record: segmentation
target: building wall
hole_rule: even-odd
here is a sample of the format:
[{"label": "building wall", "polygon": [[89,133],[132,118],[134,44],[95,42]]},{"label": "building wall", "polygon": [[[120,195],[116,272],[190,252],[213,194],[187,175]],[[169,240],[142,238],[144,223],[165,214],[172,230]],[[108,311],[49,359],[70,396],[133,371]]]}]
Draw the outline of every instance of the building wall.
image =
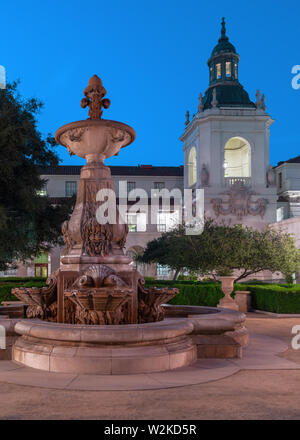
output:
[{"label": "building wall", "polygon": [[[197,152],[197,181],[193,188],[204,188],[205,213],[209,217],[216,218],[216,213],[212,201],[219,198],[223,199],[225,206],[228,196],[224,193],[228,190],[224,167],[225,153],[225,146],[230,139],[237,137],[243,139],[249,144],[251,153],[251,179],[249,183],[253,194],[252,200],[262,198],[267,200],[266,210],[263,216],[257,215],[243,215],[243,219],[237,218],[235,214],[221,215],[217,218],[230,222],[231,224],[240,223],[260,229],[276,221],[277,198],[276,187],[268,185],[266,176],[269,165],[269,127],[273,122],[269,115],[260,109],[251,109],[213,108],[197,114],[186,128],[181,138],[184,143],[184,149],[185,165],[184,170],[185,176],[184,181],[185,187],[189,187],[188,173],[189,169],[189,153],[194,146]],[[201,180],[201,171],[204,165],[210,174],[208,184],[204,184]]]}]

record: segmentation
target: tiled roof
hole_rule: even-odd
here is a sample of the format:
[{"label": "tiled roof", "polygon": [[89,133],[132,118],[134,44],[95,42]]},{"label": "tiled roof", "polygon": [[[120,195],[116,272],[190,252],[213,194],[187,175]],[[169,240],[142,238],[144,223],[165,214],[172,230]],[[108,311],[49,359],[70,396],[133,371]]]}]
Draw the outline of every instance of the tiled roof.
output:
[{"label": "tiled roof", "polygon": [[[119,176],[129,175],[136,176],[183,176],[183,166],[159,166],[142,165],[138,166],[110,166],[111,172],[112,175]],[[45,168],[41,170],[41,175],[79,175],[81,170],[82,166],[66,165],[61,165],[63,166]]]},{"label": "tiled roof", "polygon": [[297,156],[297,157],[289,159],[290,160],[282,161],[278,162],[277,166],[279,166],[285,163],[300,163],[300,156]]}]

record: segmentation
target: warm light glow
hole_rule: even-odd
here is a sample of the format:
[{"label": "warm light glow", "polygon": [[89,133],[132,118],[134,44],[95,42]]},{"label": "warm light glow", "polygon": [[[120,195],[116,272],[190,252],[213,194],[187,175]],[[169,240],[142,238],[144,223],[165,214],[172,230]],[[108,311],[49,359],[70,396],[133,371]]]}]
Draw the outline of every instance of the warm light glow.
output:
[{"label": "warm light glow", "polygon": [[229,77],[231,77],[231,62],[226,62],[226,75],[227,79]]},{"label": "warm light glow", "polygon": [[233,137],[227,142],[225,146],[224,157],[224,165],[223,163],[225,177],[240,177],[251,178],[251,149],[250,145],[248,141],[240,137]]},{"label": "warm light glow", "polygon": [[197,156],[195,147],[192,147],[189,153],[188,164],[188,182],[189,186],[191,186],[195,184],[197,179]]}]

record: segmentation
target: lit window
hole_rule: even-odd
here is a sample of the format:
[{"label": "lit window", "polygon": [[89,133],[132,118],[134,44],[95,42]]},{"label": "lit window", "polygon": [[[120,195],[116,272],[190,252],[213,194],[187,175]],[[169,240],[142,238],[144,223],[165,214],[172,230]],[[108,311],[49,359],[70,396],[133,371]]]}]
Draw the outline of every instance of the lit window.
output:
[{"label": "lit window", "polygon": [[164,266],[164,265],[157,264],[157,275],[159,278],[163,278],[169,276],[169,270],[168,266]]},{"label": "lit window", "polygon": [[234,66],[235,72],[235,79],[239,78],[238,77],[238,67],[236,62]]},{"label": "lit window", "polygon": [[6,71],[4,67],[5,66],[0,66],[0,89],[5,89],[6,87]]},{"label": "lit window", "polygon": [[75,181],[66,181],[65,184],[65,195],[66,197],[70,197],[77,193],[77,182]]},{"label": "lit window", "polygon": [[197,179],[197,164],[196,159],[197,161],[197,156],[195,147],[192,147],[189,154],[188,161],[188,182],[189,186],[191,186],[195,184]]},{"label": "lit window", "polygon": [[227,78],[231,77],[231,62],[226,62],[226,76]]},{"label": "lit window", "polygon": [[129,232],[137,232],[137,215],[135,214],[128,214],[127,212],[127,220],[128,228]]},{"label": "lit window", "polygon": [[129,193],[131,191],[136,189],[136,182],[129,182],[128,180],[127,185],[127,192]]},{"label": "lit window", "polygon": [[219,63],[220,64],[216,64],[216,78],[219,79],[221,78],[221,64]]},{"label": "lit window", "polygon": [[172,229],[179,224],[179,213],[178,211],[172,212],[167,211],[165,212],[159,212],[157,215],[157,228],[158,232],[166,232]]},{"label": "lit window", "polygon": [[128,227],[129,232],[145,232],[147,229],[147,220],[146,213],[142,212],[137,212],[139,213],[128,213],[126,214]]},{"label": "lit window", "polygon": [[45,189],[40,189],[42,190],[38,190],[36,193],[37,195],[43,197],[47,196],[47,190]]}]

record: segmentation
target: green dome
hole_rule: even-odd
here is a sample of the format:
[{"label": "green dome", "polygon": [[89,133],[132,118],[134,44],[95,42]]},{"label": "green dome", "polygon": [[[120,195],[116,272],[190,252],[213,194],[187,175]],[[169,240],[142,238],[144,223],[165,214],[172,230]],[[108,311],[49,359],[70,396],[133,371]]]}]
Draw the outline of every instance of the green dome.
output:
[{"label": "green dome", "polygon": [[218,102],[217,107],[235,107],[256,108],[255,104],[251,101],[248,94],[241,84],[238,83],[233,85],[225,84],[216,84],[215,87],[210,87],[206,92],[203,98],[203,103],[204,109],[211,108],[213,104],[211,104],[213,97],[213,89],[216,88],[216,98]]},{"label": "green dome", "polygon": [[218,43],[214,48],[212,52],[211,56],[213,56],[224,53],[225,52],[232,53],[236,53],[236,50],[233,44],[230,43],[228,39],[226,40],[220,38]]}]

